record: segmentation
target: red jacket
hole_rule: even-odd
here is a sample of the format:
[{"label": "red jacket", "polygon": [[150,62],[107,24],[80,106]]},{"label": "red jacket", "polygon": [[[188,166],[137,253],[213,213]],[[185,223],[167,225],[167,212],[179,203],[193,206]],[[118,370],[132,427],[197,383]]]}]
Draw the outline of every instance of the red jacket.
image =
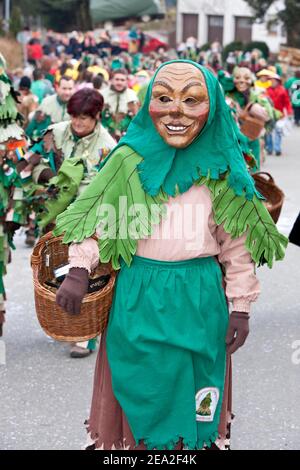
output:
[{"label": "red jacket", "polygon": [[28,44],[27,47],[28,58],[32,60],[40,60],[43,56],[43,50],[41,44]]},{"label": "red jacket", "polygon": [[287,110],[288,114],[292,114],[292,108],[289,96],[287,90],[281,85],[279,85],[275,88],[271,87],[267,89],[267,93],[269,97],[270,97],[274,104],[275,109],[280,111],[283,113],[285,109]]}]

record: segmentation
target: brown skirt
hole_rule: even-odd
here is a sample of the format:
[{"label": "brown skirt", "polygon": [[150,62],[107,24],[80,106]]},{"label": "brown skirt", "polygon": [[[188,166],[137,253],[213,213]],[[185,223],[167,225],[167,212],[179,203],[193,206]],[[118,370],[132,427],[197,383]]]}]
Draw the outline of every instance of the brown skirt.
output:
[{"label": "brown skirt", "polygon": [[[137,447],[125,415],[112,390],[111,374],[106,353],[106,330],[101,337],[100,345],[95,368],[94,385],[90,417],[86,424],[88,435],[88,440],[85,447],[86,450],[148,450],[142,442]],[[231,415],[231,359],[228,357],[222,409],[219,427],[219,437],[212,447],[214,449],[227,450],[229,447]],[[183,449],[181,439],[174,450],[179,450]]]}]

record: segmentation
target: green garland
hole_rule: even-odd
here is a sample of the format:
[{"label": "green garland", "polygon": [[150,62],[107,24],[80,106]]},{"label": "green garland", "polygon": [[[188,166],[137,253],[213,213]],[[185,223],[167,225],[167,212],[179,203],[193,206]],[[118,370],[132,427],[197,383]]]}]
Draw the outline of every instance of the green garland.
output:
[{"label": "green garland", "polygon": [[102,113],[102,118],[101,122],[104,127],[108,130],[110,134],[114,136],[119,137],[125,133],[128,127],[132,120],[132,116],[128,114],[123,117],[123,119],[118,122],[114,119],[114,117],[111,112],[107,109],[105,109]]},{"label": "green garland", "polygon": [[44,205],[38,215],[38,227],[44,229],[49,223],[53,222],[58,215],[63,212],[74,199],[76,196],[84,174],[84,164],[81,158],[69,158],[62,163],[57,175],[52,178],[49,182],[49,190],[52,186],[54,190],[54,196],[49,195]]}]

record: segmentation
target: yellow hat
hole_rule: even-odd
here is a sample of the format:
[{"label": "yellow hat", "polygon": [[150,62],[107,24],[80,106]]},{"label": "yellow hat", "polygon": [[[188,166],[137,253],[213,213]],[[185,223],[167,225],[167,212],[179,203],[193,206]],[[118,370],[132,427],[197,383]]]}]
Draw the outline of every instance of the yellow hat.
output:
[{"label": "yellow hat", "polygon": [[103,75],[105,81],[108,81],[109,79],[109,73],[103,68],[97,65],[93,65],[93,66],[88,67],[87,71],[91,72],[96,75],[99,74]]},{"label": "yellow hat", "polygon": [[268,69],[264,69],[262,70],[255,75],[258,77],[267,76],[268,78],[273,79],[281,80],[281,77],[273,71],[272,71]]}]

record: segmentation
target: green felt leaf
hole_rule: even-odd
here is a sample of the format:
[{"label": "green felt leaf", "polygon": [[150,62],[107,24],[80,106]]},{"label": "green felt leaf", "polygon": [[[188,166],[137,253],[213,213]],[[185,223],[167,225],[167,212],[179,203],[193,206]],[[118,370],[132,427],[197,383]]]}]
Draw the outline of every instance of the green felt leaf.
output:
[{"label": "green felt leaf", "polygon": [[286,247],[288,243],[288,239],[279,232],[271,216],[261,200],[254,196],[252,200],[248,200],[243,196],[236,196],[231,188],[227,185],[227,179],[216,181],[206,181],[205,183],[212,193],[213,197],[213,208],[215,220],[217,224],[223,224],[225,231],[230,234],[232,238],[236,238],[245,233],[247,234],[246,247],[255,263],[260,264],[263,259],[271,269],[274,261],[283,259]]},{"label": "green felt leaf", "polygon": [[48,198],[44,206],[43,210],[39,216],[38,224],[40,228],[44,228],[50,223],[54,221],[58,214],[62,213],[68,206],[76,196],[84,173],[84,167],[81,159],[75,158],[69,158],[63,162],[56,176],[55,176],[49,181],[49,185],[53,185],[60,190],[55,198]]},{"label": "green felt leaf", "polygon": [[11,95],[8,95],[5,100],[0,107],[0,121],[3,120],[9,120],[13,121],[17,119],[18,112],[15,101]]},{"label": "green felt leaf", "polygon": [[[140,156],[126,145],[116,151],[93,181],[68,209],[64,213],[57,217],[55,235],[64,234],[64,243],[80,242],[85,238],[92,236],[97,229],[106,234],[99,239],[99,248],[100,258],[102,262],[112,261],[112,265],[117,270],[120,266],[120,256],[130,266],[132,255],[136,252],[137,240],[149,236],[155,224],[159,223],[163,210],[163,203],[169,198],[162,191],[155,197],[150,196],[142,189],[136,167],[141,160]],[[116,209],[109,219],[109,227],[102,222],[107,219],[107,205],[112,206]],[[153,215],[151,209],[155,210]],[[131,212],[131,208],[136,210]]]},{"label": "green felt leaf", "polygon": [[8,79],[1,79],[1,75],[0,78],[0,98],[1,106],[10,92],[11,85]]}]

